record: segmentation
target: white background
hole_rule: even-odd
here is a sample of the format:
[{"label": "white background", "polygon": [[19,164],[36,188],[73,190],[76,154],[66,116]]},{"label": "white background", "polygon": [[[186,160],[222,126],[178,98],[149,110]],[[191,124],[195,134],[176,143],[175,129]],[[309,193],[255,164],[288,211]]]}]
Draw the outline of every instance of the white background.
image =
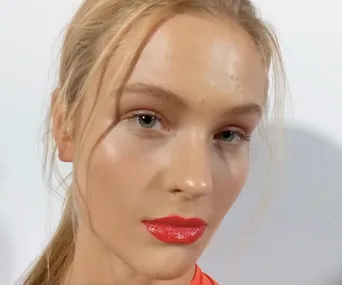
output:
[{"label": "white background", "polygon": [[[292,95],[292,117],[288,120],[284,131],[286,160],[281,177],[271,186],[273,195],[262,195],[263,202],[270,200],[269,209],[255,223],[258,227],[253,231],[248,231],[248,217],[258,214],[266,205],[257,205],[263,183],[268,177],[265,170],[272,165],[265,161],[266,151],[257,147],[252,166],[250,179],[244,192],[200,261],[202,267],[222,284],[241,285],[337,285],[342,284],[342,172],[342,72],[342,43],[341,20],[342,2],[338,0],[259,0],[258,4],[267,20],[271,21],[280,34]],[[56,197],[49,195],[43,186],[41,172],[41,134],[39,127],[43,120],[50,91],[55,76],[56,58],[61,32],[79,1],[73,0],[0,0],[0,285],[12,285],[31,261],[41,250],[49,232],[54,226],[58,218],[59,203]]]}]

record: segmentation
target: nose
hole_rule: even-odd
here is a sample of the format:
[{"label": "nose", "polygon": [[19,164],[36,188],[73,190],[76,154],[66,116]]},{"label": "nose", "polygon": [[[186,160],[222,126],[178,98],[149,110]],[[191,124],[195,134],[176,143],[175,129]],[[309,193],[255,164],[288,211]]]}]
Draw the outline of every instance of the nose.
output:
[{"label": "nose", "polygon": [[167,173],[168,188],[171,192],[185,197],[189,199],[193,199],[202,196],[206,196],[211,194],[213,190],[212,171],[210,155],[210,149],[208,141],[203,138],[198,137],[198,135],[193,135],[185,139],[180,139],[173,143],[172,151],[170,152],[171,158]]}]

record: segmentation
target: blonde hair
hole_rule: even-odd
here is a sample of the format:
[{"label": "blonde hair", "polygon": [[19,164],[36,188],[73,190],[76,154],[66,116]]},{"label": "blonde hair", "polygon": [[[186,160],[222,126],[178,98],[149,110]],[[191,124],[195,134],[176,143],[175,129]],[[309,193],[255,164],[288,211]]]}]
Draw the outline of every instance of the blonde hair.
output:
[{"label": "blonde hair", "polygon": [[[280,49],[276,35],[262,20],[258,12],[250,0],[85,0],[74,16],[67,29],[61,52],[57,101],[65,106],[65,116],[62,124],[66,126],[74,120],[75,116],[81,105],[82,99],[95,73],[101,69],[103,75],[109,60],[125,38],[135,27],[139,26],[139,32],[134,41],[135,47],[126,52],[114,75],[115,79],[124,84],[136,62],[143,47],[152,31],[164,21],[178,14],[185,13],[204,13],[216,17],[233,19],[245,29],[254,41],[259,50],[268,69],[272,67],[273,81],[277,93],[272,104],[274,110],[279,111],[283,105],[282,85],[285,80]],[[22,285],[60,285],[63,281],[73,259],[75,247],[74,237],[77,230],[77,224],[74,214],[74,200],[72,196],[72,191],[68,191],[62,217],[58,227],[50,242],[23,281]],[[54,145],[51,150],[47,145],[45,156],[45,168],[50,178],[54,172],[56,148]],[[50,134],[50,119],[53,115],[54,110],[50,109],[47,124],[47,134]],[[276,116],[281,117],[282,112],[276,112]]]}]

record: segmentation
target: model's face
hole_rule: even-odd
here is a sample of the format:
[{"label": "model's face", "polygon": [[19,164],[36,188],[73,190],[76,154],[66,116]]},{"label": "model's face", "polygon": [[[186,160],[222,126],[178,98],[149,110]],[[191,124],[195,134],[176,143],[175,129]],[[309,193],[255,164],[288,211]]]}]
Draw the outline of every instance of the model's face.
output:
[{"label": "model's face", "polygon": [[[82,142],[81,156],[76,168],[79,193],[83,196],[81,204],[86,206],[87,212],[81,210],[81,218],[89,213],[92,227],[97,237],[115,257],[142,274],[162,279],[176,277],[187,271],[196,262],[224,217],[238,196],[246,180],[249,162],[249,138],[259,123],[266,92],[266,72],[259,53],[246,32],[235,23],[184,15],[175,17],[164,24],[152,37],[145,48],[119,100],[114,93],[109,97],[104,94],[111,78],[107,74],[99,95],[99,100],[94,112],[93,122]],[[201,219],[205,226],[187,224],[187,228],[166,227],[157,222],[153,227],[148,221],[169,216]],[[86,97],[81,118],[81,127],[86,123],[93,102],[91,93],[96,91],[94,87]],[[116,116],[120,117],[118,123],[93,147],[112,123]],[[110,66],[108,70],[115,70],[115,66]],[[88,160],[93,149],[92,158]]]}]

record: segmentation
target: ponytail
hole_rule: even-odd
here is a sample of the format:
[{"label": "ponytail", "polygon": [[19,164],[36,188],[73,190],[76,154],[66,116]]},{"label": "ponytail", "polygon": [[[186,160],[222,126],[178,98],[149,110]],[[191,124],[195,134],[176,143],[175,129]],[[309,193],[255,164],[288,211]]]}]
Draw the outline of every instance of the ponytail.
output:
[{"label": "ponytail", "polygon": [[62,282],[72,262],[75,248],[74,237],[73,208],[71,197],[68,197],[61,220],[52,239],[32,268],[22,283],[22,285],[61,285]]}]

